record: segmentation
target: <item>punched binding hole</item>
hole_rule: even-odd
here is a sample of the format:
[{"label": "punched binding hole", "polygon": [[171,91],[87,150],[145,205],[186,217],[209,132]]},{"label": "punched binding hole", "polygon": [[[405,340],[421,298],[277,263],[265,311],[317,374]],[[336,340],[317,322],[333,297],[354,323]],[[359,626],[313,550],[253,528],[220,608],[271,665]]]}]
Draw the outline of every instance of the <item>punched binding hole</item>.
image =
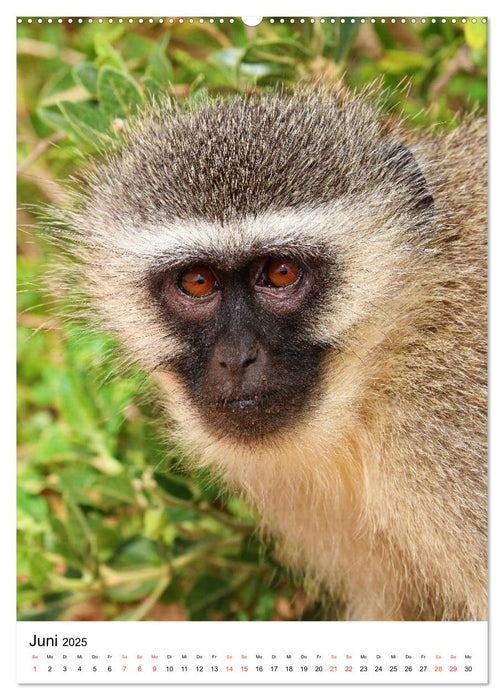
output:
[{"label": "punched binding hole", "polygon": [[241,18],[242,22],[246,25],[252,27],[258,26],[261,22],[263,18],[261,17],[257,17],[247,16]]}]

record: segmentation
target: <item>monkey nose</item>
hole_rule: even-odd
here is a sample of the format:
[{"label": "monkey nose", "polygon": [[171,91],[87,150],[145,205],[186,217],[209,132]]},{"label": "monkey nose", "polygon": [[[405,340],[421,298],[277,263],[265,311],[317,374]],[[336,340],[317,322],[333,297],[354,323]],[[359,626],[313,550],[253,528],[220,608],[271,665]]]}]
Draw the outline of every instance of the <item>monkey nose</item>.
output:
[{"label": "monkey nose", "polygon": [[233,348],[233,347],[222,348],[218,354],[216,359],[220,368],[228,372],[232,375],[240,375],[248,367],[256,362],[259,352],[259,345],[254,346]]}]

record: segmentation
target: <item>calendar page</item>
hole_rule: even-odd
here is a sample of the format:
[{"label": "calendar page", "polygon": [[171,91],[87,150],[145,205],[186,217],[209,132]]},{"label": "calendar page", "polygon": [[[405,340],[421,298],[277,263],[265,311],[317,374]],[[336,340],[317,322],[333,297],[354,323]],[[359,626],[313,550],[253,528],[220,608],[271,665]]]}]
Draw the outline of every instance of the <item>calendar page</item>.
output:
[{"label": "calendar page", "polygon": [[486,684],[488,680],[487,551],[487,18],[478,16],[21,16],[17,17],[18,326],[17,679],[19,684]]}]

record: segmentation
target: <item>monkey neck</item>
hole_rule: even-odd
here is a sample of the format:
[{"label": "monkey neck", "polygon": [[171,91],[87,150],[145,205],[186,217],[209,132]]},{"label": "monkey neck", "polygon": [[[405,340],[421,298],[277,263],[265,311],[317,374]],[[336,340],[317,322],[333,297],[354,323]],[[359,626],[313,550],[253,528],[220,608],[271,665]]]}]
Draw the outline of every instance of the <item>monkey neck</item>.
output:
[{"label": "monkey neck", "polygon": [[[230,491],[241,493],[258,512],[260,528],[273,536],[278,544],[280,558],[295,568],[306,568],[319,579],[336,587],[335,573],[341,568],[338,564],[345,556],[342,550],[358,537],[361,524],[360,514],[365,507],[366,496],[365,477],[361,455],[361,447],[367,440],[358,438],[362,430],[354,421],[354,431],[346,420],[345,430],[340,432],[332,416],[320,415],[318,420],[309,422],[297,432],[295,440],[289,435],[270,443],[252,448],[221,441],[197,439],[199,460],[202,465],[214,464]],[[341,533],[345,533],[346,543],[342,539]],[[321,551],[325,552],[323,559],[319,556]]]},{"label": "monkey neck", "polygon": [[[162,374],[157,377],[165,394],[170,397],[169,410],[175,421],[177,438],[192,455],[195,463],[203,466],[214,465],[229,490],[242,494],[259,513],[261,527],[278,538],[289,543],[289,547],[315,551],[325,543],[336,558],[341,547],[336,533],[346,532],[357,539],[362,531],[362,516],[369,500],[368,489],[372,471],[376,471],[378,445],[376,435],[371,439],[362,419],[363,397],[368,393],[368,379],[362,371],[362,356],[335,353],[328,363],[333,368],[327,377],[324,399],[295,428],[295,434],[287,431],[261,444],[240,444],[231,440],[219,439],[208,433],[184,397],[182,387],[173,375]],[[345,372],[340,371],[339,363],[345,363]],[[334,568],[331,561],[327,569]]]}]

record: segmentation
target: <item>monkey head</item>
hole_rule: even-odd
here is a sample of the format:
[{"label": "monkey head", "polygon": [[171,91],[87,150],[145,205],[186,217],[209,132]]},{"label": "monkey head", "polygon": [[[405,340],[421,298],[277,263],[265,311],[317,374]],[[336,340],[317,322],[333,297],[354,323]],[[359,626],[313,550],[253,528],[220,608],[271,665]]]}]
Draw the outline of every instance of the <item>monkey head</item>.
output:
[{"label": "monkey head", "polygon": [[384,311],[403,283],[405,266],[411,269],[410,252],[427,236],[432,202],[423,174],[412,152],[384,129],[378,116],[361,100],[319,92],[209,103],[188,111],[168,107],[143,117],[132,126],[123,145],[85,177],[79,203],[70,216],[84,278],[104,324],[120,336],[136,360],[162,381],[174,417],[198,426],[213,439],[249,444],[273,440],[308,418],[316,406],[323,411],[328,374],[328,358],[348,351],[357,329]]}]

